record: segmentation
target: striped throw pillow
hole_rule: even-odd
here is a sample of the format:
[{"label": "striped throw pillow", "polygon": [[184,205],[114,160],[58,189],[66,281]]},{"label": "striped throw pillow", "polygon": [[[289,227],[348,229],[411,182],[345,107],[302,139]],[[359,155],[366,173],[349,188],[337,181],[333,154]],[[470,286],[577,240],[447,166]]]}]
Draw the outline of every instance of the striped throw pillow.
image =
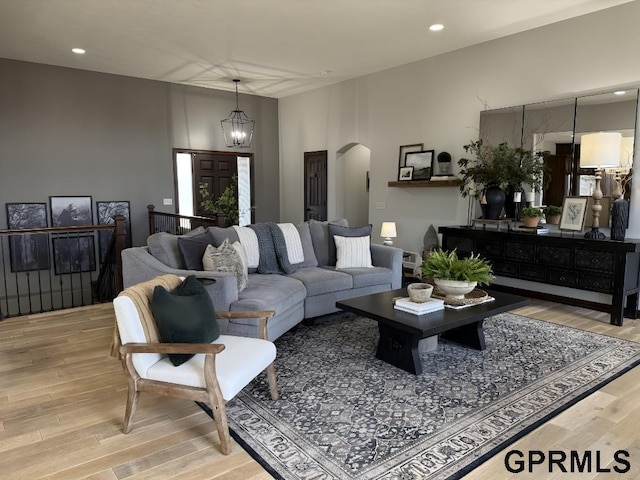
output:
[{"label": "striped throw pillow", "polygon": [[370,244],[370,236],[356,237],[344,237],[335,235],[334,237],[336,248],[336,269],[361,268],[373,268],[371,257]]}]

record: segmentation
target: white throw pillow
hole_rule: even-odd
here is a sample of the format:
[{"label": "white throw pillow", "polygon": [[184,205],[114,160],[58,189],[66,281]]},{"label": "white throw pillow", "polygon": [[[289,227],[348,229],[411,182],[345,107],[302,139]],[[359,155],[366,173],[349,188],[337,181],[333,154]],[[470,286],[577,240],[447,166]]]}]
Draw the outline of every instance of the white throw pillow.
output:
[{"label": "white throw pillow", "polygon": [[245,251],[247,260],[248,268],[257,268],[259,264],[260,253],[257,236],[254,230],[248,227],[235,226],[233,226],[238,236],[239,240]]},{"label": "white throw pillow", "polygon": [[336,265],[336,269],[359,268],[373,268],[371,257],[370,244],[370,236],[356,237],[344,237],[335,235],[336,253],[337,258]]},{"label": "white throw pillow", "polygon": [[301,239],[298,230],[294,224],[290,223],[279,223],[278,226],[282,232],[285,240],[287,254],[289,262],[293,265],[304,262],[304,253]]}]

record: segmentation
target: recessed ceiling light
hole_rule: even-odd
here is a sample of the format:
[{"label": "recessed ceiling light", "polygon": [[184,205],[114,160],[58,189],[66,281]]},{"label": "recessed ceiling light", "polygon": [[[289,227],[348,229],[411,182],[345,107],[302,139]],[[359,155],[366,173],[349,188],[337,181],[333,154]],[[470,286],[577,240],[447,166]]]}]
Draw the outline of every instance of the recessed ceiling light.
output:
[{"label": "recessed ceiling light", "polygon": [[434,24],[429,27],[429,30],[434,31],[439,31],[443,29],[444,27],[444,25],[440,24]]},{"label": "recessed ceiling light", "polygon": [[623,95],[627,92],[625,91],[615,91],[614,94],[617,95]]},{"label": "recessed ceiling light", "polygon": [[72,51],[73,53],[81,55],[86,53],[86,50],[85,50],[81,48],[73,48]]},{"label": "recessed ceiling light", "polygon": [[322,76],[326,76],[330,74],[332,72],[328,70],[326,71],[324,71],[320,72],[321,77]]}]

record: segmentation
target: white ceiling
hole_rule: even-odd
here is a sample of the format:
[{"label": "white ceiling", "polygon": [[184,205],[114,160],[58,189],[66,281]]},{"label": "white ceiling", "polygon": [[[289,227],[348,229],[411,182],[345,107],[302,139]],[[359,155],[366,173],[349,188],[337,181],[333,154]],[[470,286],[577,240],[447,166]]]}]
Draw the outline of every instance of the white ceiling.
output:
[{"label": "white ceiling", "polygon": [[[519,32],[625,3],[630,0],[0,0],[0,57],[233,91],[232,78],[241,78],[240,91],[271,97],[282,97],[415,61]],[[429,32],[428,25],[441,22],[446,28],[438,33]],[[82,57],[71,53],[73,46],[88,50]]]}]

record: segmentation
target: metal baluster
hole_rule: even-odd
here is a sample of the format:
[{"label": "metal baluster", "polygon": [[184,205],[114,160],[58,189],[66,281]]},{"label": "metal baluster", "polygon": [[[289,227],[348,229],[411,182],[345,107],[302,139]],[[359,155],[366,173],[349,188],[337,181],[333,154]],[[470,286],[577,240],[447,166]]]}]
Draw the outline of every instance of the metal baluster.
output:
[{"label": "metal baluster", "polygon": [[[0,253],[2,260],[3,283],[4,287],[5,302],[6,316],[9,316],[8,287],[7,283],[5,258],[4,243],[3,239],[6,238],[8,242],[8,237],[0,237],[0,248],[1,252]],[[6,318],[1,309],[0,308],[0,319]]]},{"label": "metal baluster", "polygon": [[[49,281],[50,303],[50,311],[54,311],[54,296],[53,292],[54,288],[53,277],[53,272],[55,267],[54,263],[53,248],[52,244],[53,240],[53,236],[47,235],[48,238],[47,243],[47,255],[49,262],[48,261],[49,266],[48,273]],[[51,240],[51,243],[48,241]]]},{"label": "metal baluster", "polygon": [[41,234],[37,234],[36,239],[36,260],[38,283],[38,291],[40,306],[40,313],[44,312],[43,307],[42,286],[41,277],[42,273],[40,259],[40,240],[43,238]]}]

